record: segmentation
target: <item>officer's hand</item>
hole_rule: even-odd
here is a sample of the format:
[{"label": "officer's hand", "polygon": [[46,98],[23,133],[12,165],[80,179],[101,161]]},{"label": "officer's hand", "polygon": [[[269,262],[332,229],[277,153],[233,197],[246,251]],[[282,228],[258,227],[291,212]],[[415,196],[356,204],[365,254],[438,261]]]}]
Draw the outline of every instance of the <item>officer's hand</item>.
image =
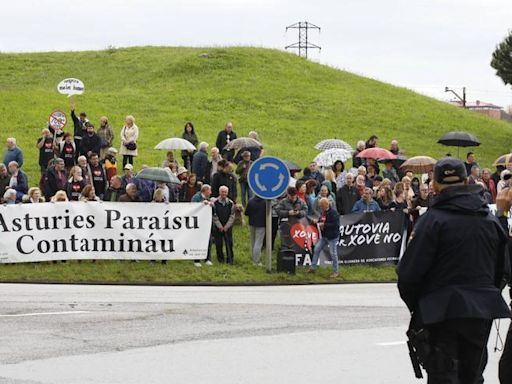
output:
[{"label": "officer's hand", "polygon": [[496,206],[498,211],[507,212],[510,210],[512,203],[512,189],[510,188],[503,188],[498,194],[496,198]]}]

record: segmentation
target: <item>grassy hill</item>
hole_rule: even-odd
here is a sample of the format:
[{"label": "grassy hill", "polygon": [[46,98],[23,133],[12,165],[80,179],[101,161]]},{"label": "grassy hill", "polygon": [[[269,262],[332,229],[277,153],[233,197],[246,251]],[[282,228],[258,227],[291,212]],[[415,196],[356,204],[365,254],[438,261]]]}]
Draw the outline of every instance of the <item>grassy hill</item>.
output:
[{"label": "grassy hill", "polygon": [[[437,139],[449,130],[466,130],[477,135],[483,144],[476,150],[480,164],[489,166],[498,155],[509,152],[510,146],[508,133],[512,126],[400,88],[307,61],[294,55],[275,50],[248,48],[151,48],[146,47],[87,52],[16,54],[0,54],[0,142],[11,136],[16,137],[26,156],[25,168],[33,186],[38,182],[36,139],[47,122],[48,115],[56,108],[69,113],[69,99],[57,92],[56,87],[63,78],[76,77],[85,83],[86,93],[75,98],[78,111],[85,111],[97,127],[101,116],[107,115],[117,134],[115,142],[119,148],[119,133],[126,115],[133,114],[140,129],[139,154],[135,165],[159,165],[166,154],[152,149],[161,139],[181,135],[185,121],[193,121],[200,140],[213,144],[217,133],[227,121],[232,121],[239,137],[254,129],[259,133],[266,152],[305,166],[318,153],[313,147],[321,138],[342,138],[355,146],[356,141],[377,134],[386,148],[392,139],[398,139],[408,156],[426,154],[437,157],[454,150],[436,144]],[[253,267],[250,262],[247,227],[235,229],[235,267],[217,266],[197,269],[189,262],[176,262],[167,264],[100,262],[95,264],[87,263],[5,265],[0,267],[0,281],[133,282],[184,283],[191,282],[232,283],[249,282],[322,282],[331,271],[325,270],[315,275],[302,273],[292,276],[265,273],[263,269]],[[339,281],[392,281],[395,275],[393,267],[375,268],[353,267],[344,269]]]},{"label": "grassy hill", "polygon": [[[185,121],[193,120],[200,139],[213,144],[217,133],[227,121],[233,121],[237,135],[244,136],[253,129],[259,133],[267,154],[277,155],[305,166],[318,152],[312,147],[322,138],[341,138],[354,145],[356,141],[377,134],[381,139],[381,145],[387,147],[391,139],[397,138],[408,156],[426,154],[436,157],[453,150],[436,144],[437,139],[448,130],[466,130],[477,135],[483,144],[476,150],[481,164],[488,165],[500,154],[509,152],[510,146],[508,135],[511,126],[415,93],[407,90],[307,61],[294,55],[275,50],[248,48],[164,48],[145,47],[88,52],[14,54],[0,54],[0,141],[9,136],[16,136],[28,159],[25,168],[34,184],[37,176],[37,156],[35,141],[53,109],[69,112],[69,98],[56,92],[56,85],[65,77],[76,77],[85,82],[85,95],[75,97],[78,111],[85,111],[97,127],[101,115],[107,115],[118,136],[126,114],[134,115],[141,130],[140,155],[135,166],[143,164],[158,165],[165,154],[152,149],[161,139],[181,135]],[[208,58],[200,57],[207,52]]]}]

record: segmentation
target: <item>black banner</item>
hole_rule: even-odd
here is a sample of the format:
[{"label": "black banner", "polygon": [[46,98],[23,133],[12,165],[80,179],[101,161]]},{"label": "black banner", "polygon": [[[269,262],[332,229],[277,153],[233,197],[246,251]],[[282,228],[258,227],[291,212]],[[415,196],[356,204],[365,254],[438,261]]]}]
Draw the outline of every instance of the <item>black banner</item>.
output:
[{"label": "black banner", "polygon": [[[405,216],[402,212],[385,211],[372,213],[358,213],[340,216],[340,237],[338,243],[338,264],[365,265],[374,265],[396,263],[399,259],[405,237],[405,229],[404,224]],[[288,221],[283,221],[280,226],[282,247],[293,251],[296,256],[296,266],[310,266],[313,258],[313,249],[319,238],[318,228],[307,219],[297,219],[293,218]],[[325,249],[320,256],[320,266],[331,266],[330,254]]]}]

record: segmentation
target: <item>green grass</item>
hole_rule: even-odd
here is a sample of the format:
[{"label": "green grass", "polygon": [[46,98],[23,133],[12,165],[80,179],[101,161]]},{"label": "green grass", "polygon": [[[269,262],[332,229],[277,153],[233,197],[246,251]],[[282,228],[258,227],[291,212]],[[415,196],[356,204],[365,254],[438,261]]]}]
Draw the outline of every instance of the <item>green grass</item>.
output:
[{"label": "green grass", "polygon": [[[374,134],[378,135],[382,146],[387,147],[391,139],[397,139],[408,156],[425,154],[437,157],[457,150],[436,144],[437,139],[448,130],[464,130],[474,133],[483,143],[476,151],[480,165],[489,166],[497,156],[510,151],[508,133],[512,126],[400,88],[307,61],[294,55],[274,50],[250,48],[178,48],[145,47],[88,52],[13,54],[0,54],[0,141],[13,135],[24,150],[26,161],[24,168],[33,186],[38,182],[36,139],[47,122],[47,117],[55,108],[69,113],[69,99],[55,91],[57,84],[66,77],[77,77],[85,83],[86,91],[83,96],[75,96],[77,111],[86,111],[92,122],[97,126],[100,116],[107,115],[117,134],[115,142],[119,147],[118,136],[126,115],[133,114],[140,129],[139,154],[135,165],[159,165],[166,154],[152,149],[161,139],[182,134],[184,122],[193,121],[200,140],[213,144],[217,133],[227,121],[232,121],[238,136],[246,136],[249,131],[257,130],[264,145],[266,154],[278,156],[304,166],[318,153],[313,147],[320,139],[336,137],[353,144]],[[237,227],[235,236],[237,264],[234,268],[220,267],[197,270],[190,263],[172,262],[167,266],[110,262],[0,266],[0,280],[129,281],[190,282],[239,282],[316,281],[325,279],[326,271],[312,277],[301,274],[290,276],[266,273],[250,266],[247,228]],[[395,277],[392,268],[351,268],[346,269],[344,280],[358,281],[367,280],[388,281]],[[209,58],[199,56],[208,52]]]}]

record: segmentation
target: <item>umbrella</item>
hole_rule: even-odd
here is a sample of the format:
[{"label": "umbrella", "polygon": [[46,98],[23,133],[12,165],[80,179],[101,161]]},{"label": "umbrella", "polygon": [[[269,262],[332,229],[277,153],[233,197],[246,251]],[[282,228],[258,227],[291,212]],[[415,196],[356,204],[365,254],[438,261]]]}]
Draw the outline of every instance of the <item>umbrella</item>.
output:
[{"label": "umbrella", "polygon": [[508,153],[510,154],[503,155],[498,158],[494,161],[493,166],[502,166],[506,168],[508,168],[509,165],[512,165],[512,153]]},{"label": "umbrella", "polygon": [[150,167],[141,170],[135,177],[141,179],[151,180],[157,182],[180,184],[180,180],[172,173],[163,168]]},{"label": "umbrella", "polygon": [[186,140],[181,138],[169,138],[162,141],[156,145],[154,149],[163,150],[196,150],[196,148],[193,144]]},{"label": "umbrella", "polygon": [[261,148],[262,144],[258,141],[252,138],[246,137],[240,137],[229,142],[229,143],[223,148],[228,149],[251,148]]},{"label": "umbrella", "polygon": [[317,155],[313,161],[317,163],[319,166],[326,167],[333,165],[337,160],[343,161],[343,162],[351,158],[351,152],[347,150],[337,148],[333,148],[324,151]]},{"label": "umbrella", "polygon": [[349,144],[342,140],[336,139],[325,139],[316,144],[315,147],[317,149],[323,151],[334,148],[347,150],[348,151],[353,152],[353,149]]},{"label": "umbrella", "polygon": [[427,173],[434,170],[433,169],[437,161],[437,160],[431,157],[427,156],[416,156],[409,159],[402,164],[400,168],[405,171],[411,171],[414,173]]},{"label": "umbrella", "polygon": [[290,172],[298,172],[302,171],[302,168],[296,164],[290,161],[285,161],[287,160],[283,161],[287,167]]},{"label": "umbrella", "polygon": [[391,152],[385,149],[376,147],[374,148],[369,148],[362,151],[357,155],[357,157],[364,158],[372,158],[378,160],[391,160],[396,159],[397,156],[395,155]]},{"label": "umbrella", "polygon": [[438,140],[438,143],[447,146],[466,147],[479,146],[480,142],[475,136],[469,133],[460,131],[455,131],[453,132],[449,132],[445,134],[442,138]]}]

